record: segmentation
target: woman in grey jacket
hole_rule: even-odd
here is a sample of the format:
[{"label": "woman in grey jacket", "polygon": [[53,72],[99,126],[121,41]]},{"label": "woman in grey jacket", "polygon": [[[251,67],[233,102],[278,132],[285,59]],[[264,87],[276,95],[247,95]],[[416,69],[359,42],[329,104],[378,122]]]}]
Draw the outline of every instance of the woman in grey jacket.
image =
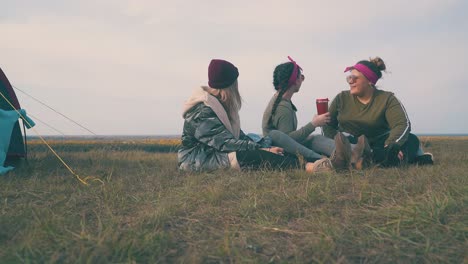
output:
[{"label": "woman in grey jacket", "polygon": [[[182,145],[178,153],[179,169],[189,171],[200,171],[227,168],[271,168],[275,169],[300,168],[300,162],[295,156],[285,155],[282,148],[276,147],[264,147],[246,137],[240,128],[239,112],[241,105],[241,98],[239,93],[237,80],[239,73],[237,67],[225,60],[213,59],[208,68],[209,86],[198,87],[184,105],[183,116],[185,120],[182,137]],[[322,159],[312,163],[305,164],[306,171],[315,172],[328,168],[329,159]]]}]

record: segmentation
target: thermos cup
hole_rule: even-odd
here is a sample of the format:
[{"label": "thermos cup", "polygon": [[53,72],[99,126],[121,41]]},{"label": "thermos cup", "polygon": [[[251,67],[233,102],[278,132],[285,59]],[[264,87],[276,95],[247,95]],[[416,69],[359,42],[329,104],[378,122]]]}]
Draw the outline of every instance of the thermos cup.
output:
[{"label": "thermos cup", "polygon": [[329,99],[327,98],[323,98],[321,99],[316,99],[317,113],[319,115],[323,114],[328,112],[328,105]]}]

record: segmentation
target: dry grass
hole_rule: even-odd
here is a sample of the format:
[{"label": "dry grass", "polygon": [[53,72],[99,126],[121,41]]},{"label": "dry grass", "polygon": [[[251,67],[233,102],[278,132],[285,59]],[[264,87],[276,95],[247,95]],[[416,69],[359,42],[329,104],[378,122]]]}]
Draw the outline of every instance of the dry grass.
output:
[{"label": "dry grass", "polygon": [[468,226],[468,138],[431,138],[423,138],[427,150],[435,154],[438,163],[433,166],[384,169],[374,168],[359,172],[340,173],[308,174],[302,171],[250,171],[246,172],[224,171],[197,174],[177,172],[176,165],[175,142],[51,142],[61,155],[80,175],[99,177],[105,184],[94,182],[89,186],[81,185],[41,144],[31,144],[29,165],[20,168],[0,178],[0,262],[95,263],[109,262],[114,263],[196,262],[221,263],[231,262],[354,263],[462,263],[468,260],[466,255]]}]

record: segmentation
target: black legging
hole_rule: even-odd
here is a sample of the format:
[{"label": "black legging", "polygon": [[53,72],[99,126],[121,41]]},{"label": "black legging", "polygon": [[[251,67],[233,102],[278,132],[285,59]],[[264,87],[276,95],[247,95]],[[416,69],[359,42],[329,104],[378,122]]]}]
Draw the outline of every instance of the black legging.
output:
[{"label": "black legging", "polygon": [[385,166],[397,166],[401,163],[398,157],[398,152],[402,150],[404,158],[403,163],[414,163],[416,158],[420,143],[419,138],[415,135],[410,133],[406,142],[400,147],[398,145],[394,144],[389,145],[387,148],[384,147],[387,136],[370,145],[373,150],[373,160],[377,163],[381,163]]},{"label": "black legging", "polygon": [[301,166],[298,158],[294,155],[286,154],[284,156],[275,154],[267,151],[259,150],[253,150],[251,151],[240,151],[236,152],[238,161],[241,168],[258,169],[263,169],[261,168],[270,169],[283,169],[300,168]]}]

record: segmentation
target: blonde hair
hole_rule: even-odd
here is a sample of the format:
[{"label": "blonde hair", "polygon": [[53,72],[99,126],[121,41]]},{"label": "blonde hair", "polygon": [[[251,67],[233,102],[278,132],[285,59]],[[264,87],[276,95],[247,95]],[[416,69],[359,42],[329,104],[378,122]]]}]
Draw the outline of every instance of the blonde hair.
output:
[{"label": "blonde hair", "polygon": [[217,98],[221,103],[225,109],[231,122],[233,121],[238,122],[239,120],[239,111],[242,105],[242,99],[239,92],[238,87],[238,82],[237,80],[227,88],[220,89],[216,89],[206,86],[202,88],[209,93]]}]

